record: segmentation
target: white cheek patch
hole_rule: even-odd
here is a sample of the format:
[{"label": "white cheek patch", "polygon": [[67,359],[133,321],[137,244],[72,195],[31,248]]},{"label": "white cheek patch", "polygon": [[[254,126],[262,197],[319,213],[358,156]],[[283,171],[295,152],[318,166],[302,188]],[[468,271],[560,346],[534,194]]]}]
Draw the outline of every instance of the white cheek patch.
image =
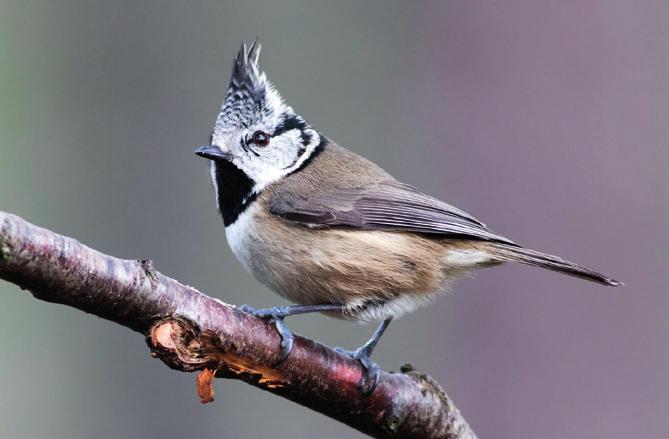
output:
[{"label": "white cheek patch", "polygon": [[272,138],[269,145],[261,149],[257,147],[255,149],[261,157],[250,157],[249,162],[249,166],[253,172],[255,181],[264,183],[274,181],[284,173],[284,168],[288,167],[295,161],[298,151],[298,146],[302,145],[299,132],[298,130],[291,130],[276,138]]},{"label": "white cheek patch", "polygon": [[261,157],[249,156],[245,158],[244,169],[251,179],[255,180],[254,192],[258,193],[270,184],[279,180],[289,174],[300,168],[304,163],[314,152],[320,141],[320,137],[313,129],[308,132],[311,136],[311,142],[305,147],[301,155],[297,156],[303,146],[301,136],[300,130],[292,130],[277,138],[272,140],[267,148],[273,148],[266,151],[258,151]]}]

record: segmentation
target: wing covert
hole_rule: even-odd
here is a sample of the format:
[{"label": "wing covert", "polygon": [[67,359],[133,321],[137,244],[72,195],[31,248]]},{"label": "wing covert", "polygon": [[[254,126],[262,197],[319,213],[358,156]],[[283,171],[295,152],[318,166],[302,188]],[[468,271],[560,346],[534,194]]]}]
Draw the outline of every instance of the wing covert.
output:
[{"label": "wing covert", "polygon": [[326,191],[305,197],[289,197],[285,192],[270,199],[270,211],[286,220],[301,223],[311,227],[338,227],[368,230],[388,230],[412,232],[501,242],[516,245],[513,242],[489,230],[484,224],[465,212],[426,194],[411,186],[395,181],[384,181],[365,186]]}]

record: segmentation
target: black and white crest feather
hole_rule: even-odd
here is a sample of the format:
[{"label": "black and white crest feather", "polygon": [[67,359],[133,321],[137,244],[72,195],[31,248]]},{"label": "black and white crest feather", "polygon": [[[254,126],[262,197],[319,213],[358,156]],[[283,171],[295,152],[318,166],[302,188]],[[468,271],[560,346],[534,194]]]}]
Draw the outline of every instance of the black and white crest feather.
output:
[{"label": "black and white crest feather", "polygon": [[230,82],[215,128],[222,128],[227,130],[249,128],[261,115],[268,116],[277,109],[273,106],[282,106],[283,102],[271,83],[267,80],[266,75],[259,69],[259,59],[261,48],[260,42],[254,41],[248,50],[246,44],[242,45],[233,63]]}]

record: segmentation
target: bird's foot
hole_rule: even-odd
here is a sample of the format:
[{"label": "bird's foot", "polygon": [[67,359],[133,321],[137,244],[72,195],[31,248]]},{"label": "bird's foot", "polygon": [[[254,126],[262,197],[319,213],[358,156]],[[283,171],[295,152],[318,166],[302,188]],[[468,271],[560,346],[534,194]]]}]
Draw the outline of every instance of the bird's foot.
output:
[{"label": "bird's foot", "polygon": [[264,309],[256,309],[246,304],[239,307],[240,310],[261,319],[267,320],[274,323],[275,327],[281,338],[281,345],[282,355],[280,359],[276,364],[280,364],[287,359],[293,347],[294,338],[293,334],[287,326],[284,320],[290,313],[287,307],[278,306]]},{"label": "bird's foot", "polygon": [[370,348],[368,345],[364,345],[354,351],[351,351],[336,347],[335,350],[341,354],[346,355],[358,361],[363,366],[363,373],[360,381],[358,385],[363,395],[368,396],[374,391],[378,383],[380,372],[380,368],[377,363],[371,359],[371,352],[374,347]]}]

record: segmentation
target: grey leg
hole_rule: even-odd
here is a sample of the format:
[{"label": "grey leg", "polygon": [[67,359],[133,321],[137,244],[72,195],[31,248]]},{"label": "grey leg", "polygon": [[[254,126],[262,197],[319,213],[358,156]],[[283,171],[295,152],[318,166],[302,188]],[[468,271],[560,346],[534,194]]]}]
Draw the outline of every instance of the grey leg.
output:
[{"label": "grey leg", "polygon": [[342,305],[328,304],[320,305],[302,305],[280,306],[264,309],[255,309],[248,305],[243,305],[239,308],[244,312],[251,314],[259,318],[266,319],[274,323],[278,333],[281,337],[282,358],[279,363],[283,362],[287,358],[291,351],[293,346],[294,337],[292,333],[285,323],[284,319],[289,316],[308,313],[330,311],[342,311],[346,308]]},{"label": "grey leg", "polygon": [[365,395],[371,394],[376,387],[379,379],[380,369],[378,365],[371,359],[371,355],[379,340],[389,325],[392,320],[391,316],[382,322],[375,331],[370,339],[360,347],[354,351],[348,351],[340,348],[336,348],[337,351],[353,358],[359,361],[367,373],[362,378],[360,384],[361,391]]}]

